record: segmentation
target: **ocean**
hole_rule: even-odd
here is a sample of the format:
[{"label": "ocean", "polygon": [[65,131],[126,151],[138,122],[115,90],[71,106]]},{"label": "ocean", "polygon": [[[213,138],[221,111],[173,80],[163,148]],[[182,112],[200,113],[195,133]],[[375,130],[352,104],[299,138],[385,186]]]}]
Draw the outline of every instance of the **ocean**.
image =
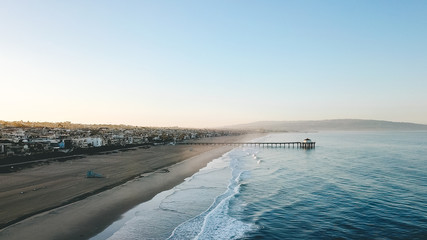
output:
[{"label": "ocean", "polygon": [[272,134],[256,140],[262,142],[301,141],[307,137],[316,142],[316,149],[261,147],[238,147],[212,162],[181,184],[170,190],[161,193],[148,202],[143,203],[131,210],[93,239],[427,239],[427,132],[319,132],[317,133],[282,133]]}]

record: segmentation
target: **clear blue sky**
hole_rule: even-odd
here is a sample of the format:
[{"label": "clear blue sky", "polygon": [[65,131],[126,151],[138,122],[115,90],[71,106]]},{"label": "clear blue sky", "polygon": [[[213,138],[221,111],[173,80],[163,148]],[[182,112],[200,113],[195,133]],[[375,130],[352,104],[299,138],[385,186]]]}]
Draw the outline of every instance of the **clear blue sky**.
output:
[{"label": "clear blue sky", "polygon": [[0,99],[1,103],[0,120],[69,121],[83,123],[119,123],[146,126],[212,127],[264,120],[313,120],[343,118],[356,118],[427,123],[427,1],[355,1],[249,1],[32,1],[1,0],[0,5]]}]

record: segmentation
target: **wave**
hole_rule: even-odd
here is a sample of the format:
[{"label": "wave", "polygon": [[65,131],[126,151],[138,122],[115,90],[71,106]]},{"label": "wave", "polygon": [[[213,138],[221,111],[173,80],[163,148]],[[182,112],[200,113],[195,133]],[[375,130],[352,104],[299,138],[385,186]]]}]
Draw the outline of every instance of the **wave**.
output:
[{"label": "wave", "polygon": [[250,177],[249,171],[241,169],[241,152],[232,151],[230,165],[232,176],[226,191],[215,199],[213,203],[206,211],[176,227],[168,239],[235,239],[243,237],[245,233],[254,229],[256,227],[251,223],[246,223],[230,215],[229,208],[230,201],[236,198],[240,192],[242,181]]}]

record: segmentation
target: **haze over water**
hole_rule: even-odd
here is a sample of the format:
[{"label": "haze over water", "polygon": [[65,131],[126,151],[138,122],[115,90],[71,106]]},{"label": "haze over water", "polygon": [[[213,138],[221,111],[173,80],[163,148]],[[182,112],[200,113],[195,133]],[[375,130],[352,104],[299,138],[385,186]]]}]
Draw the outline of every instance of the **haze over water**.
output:
[{"label": "haze over water", "polygon": [[267,142],[282,141],[296,141],[310,136],[316,143],[316,149],[307,150],[292,148],[263,148],[241,147],[212,162],[204,169],[173,189],[158,195],[151,201],[144,203],[127,213],[124,219],[114,224],[97,238],[126,239],[166,238],[175,239],[329,239],[335,238],[354,239],[424,239],[427,235],[427,157],[427,132],[326,132],[324,133],[297,133],[273,134],[258,140]]}]

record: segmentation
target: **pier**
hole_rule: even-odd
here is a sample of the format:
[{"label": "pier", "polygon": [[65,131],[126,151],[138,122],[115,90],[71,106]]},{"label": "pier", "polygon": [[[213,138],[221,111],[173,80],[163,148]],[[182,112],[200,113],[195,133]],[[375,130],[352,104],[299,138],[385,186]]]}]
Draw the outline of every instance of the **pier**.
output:
[{"label": "pier", "polygon": [[315,142],[308,142],[231,142],[227,143],[227,142],[222,143],[218,142],[190,142],[178,143],[176,144],[183,145],[216,145],[235,146],[239,146],[258,147],[262,147],[289,148],[299,148],[310,149],[315,148]]}]

